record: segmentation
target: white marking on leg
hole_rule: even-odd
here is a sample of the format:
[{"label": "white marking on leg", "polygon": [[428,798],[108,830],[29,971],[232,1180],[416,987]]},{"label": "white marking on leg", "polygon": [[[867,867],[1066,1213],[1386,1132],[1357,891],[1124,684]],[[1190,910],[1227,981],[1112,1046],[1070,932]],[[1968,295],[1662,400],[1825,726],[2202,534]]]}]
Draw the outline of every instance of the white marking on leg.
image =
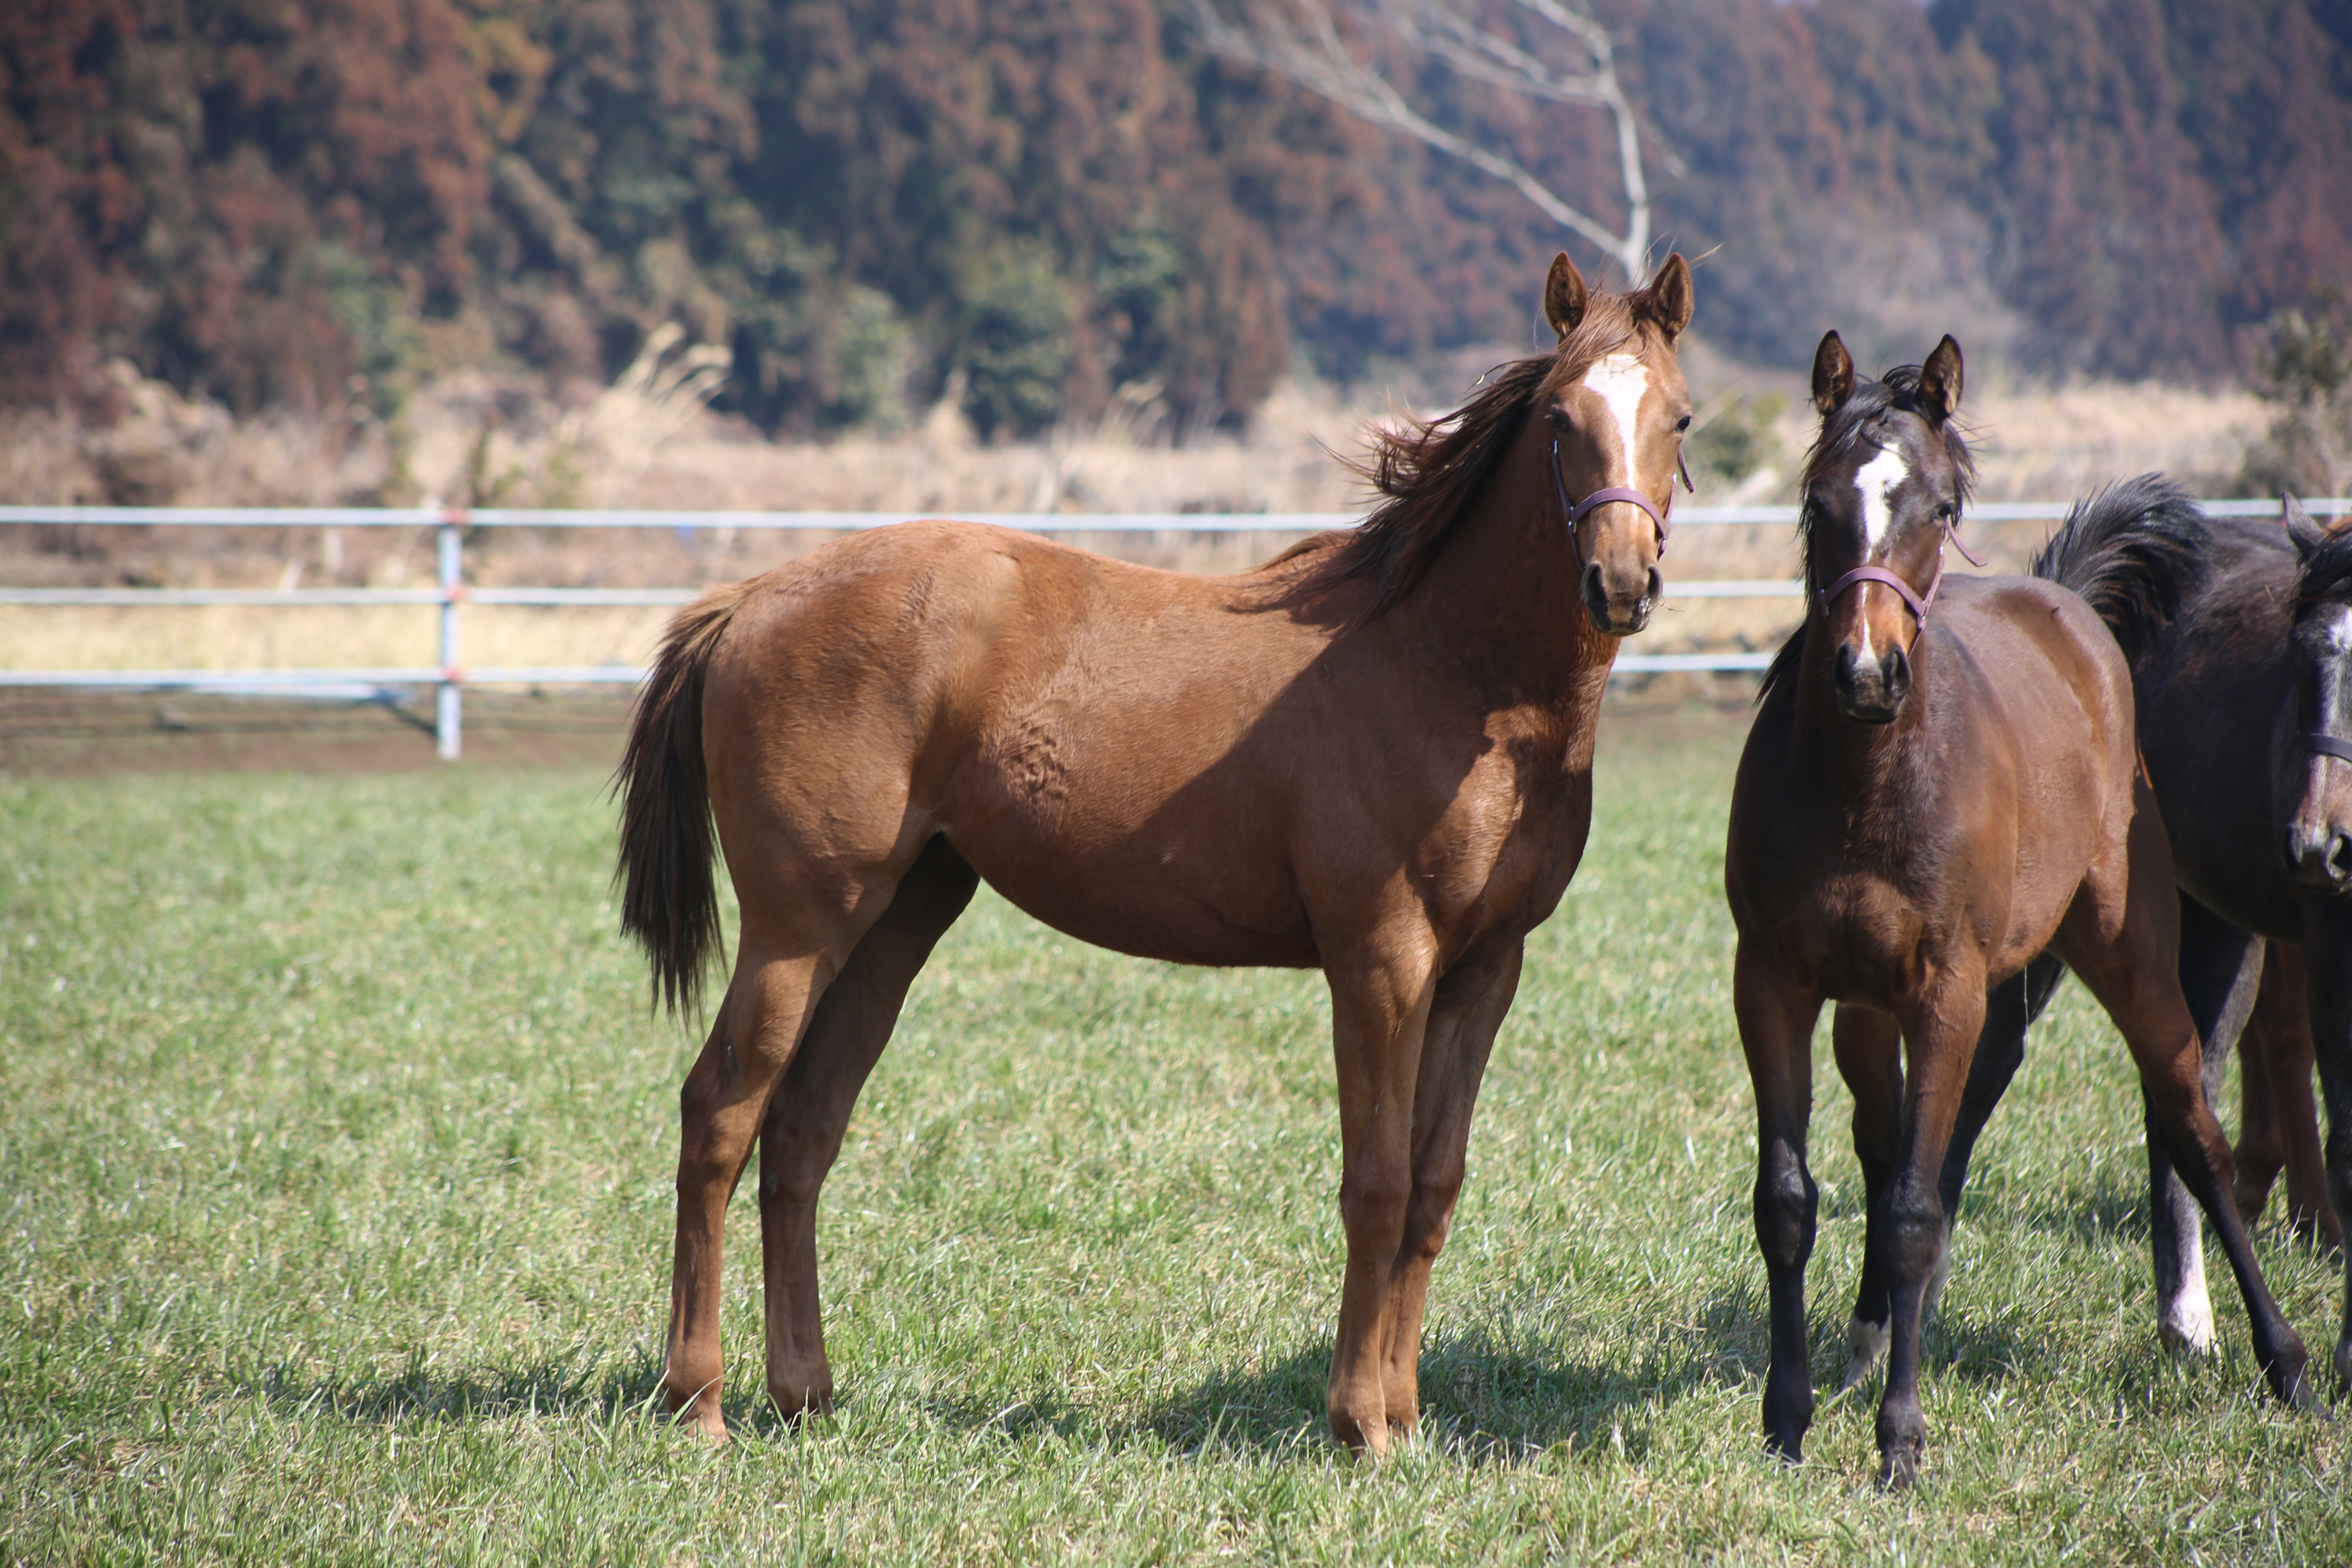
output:
[{"label": "white marking on leg", "polygon": [[2183,1265],[2181,1287],[2176,1295],[2159,1307],[2159,1337],[2167,1349],[2178,1354],[2211,1355],[2216,1346],[2214,1320],[2205,1278],[2200,1238],[2193,1229],[2181,1253]]},{"label": "white marking on leg", "polygon": [[1639,482],[1633,471],[1636,420],[1639,405],[1649,386],[1649,372],[1637,355],[1619,353],[1606,356],[1591,366],[1581,384],[1600,396],[1610,411],[1615,423],[1629,484]]},{"label": "white marking on leg", "polygon": [[1893,493],[1909,476],[1908,466],[1898,447],[1885,447],[1855,473],[1854,483],[1863,506],[1867,552],[1875,553],[1891,523],[1891,501]]}]

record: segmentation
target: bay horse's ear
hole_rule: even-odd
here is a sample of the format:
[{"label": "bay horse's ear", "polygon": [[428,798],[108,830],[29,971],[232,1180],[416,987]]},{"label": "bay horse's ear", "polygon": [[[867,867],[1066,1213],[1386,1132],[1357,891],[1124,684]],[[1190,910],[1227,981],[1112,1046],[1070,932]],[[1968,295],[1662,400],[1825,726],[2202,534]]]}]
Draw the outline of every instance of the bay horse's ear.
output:
[{"label": "bay horse's ear", "polygon": [[1814,357],[1811,384],[1813,405],[1824,417],[1835,414],[1852,395],[1854,379],[1853,365],[1838,332],[1832,329],[1822,340]]},{"label": "bay horse's ear", "polygon": [[1670,342],[1676,339],[1691,320],[1694,310],[1694,293],[1689,266],[1679,252],[1673,253],[1633,304],[1634,315],[1657,326]]},{"label": "bay horse's ear", "polygon": [[2307,560],[2314,552],[2327,541],[2328,535],[2317,526],[2296,497],[2282,494],[2283,520],[2299,559]]},{"label": "bay horse's ear", "polygon": [[1545,288],[1544,307],[1545,318],[1563,341],[1580,322],[1588,304],[1588,289],[1584,279],[1565,251],[1557,254],[1549,268]]},{"label": "bay horse's ear", "polygon": [[1922,401],[1937,422],[1950,418],[1961,403],[1963,379],[1962,355],[1956,341],[1947,333],[1922,366],[1919,384]]}]

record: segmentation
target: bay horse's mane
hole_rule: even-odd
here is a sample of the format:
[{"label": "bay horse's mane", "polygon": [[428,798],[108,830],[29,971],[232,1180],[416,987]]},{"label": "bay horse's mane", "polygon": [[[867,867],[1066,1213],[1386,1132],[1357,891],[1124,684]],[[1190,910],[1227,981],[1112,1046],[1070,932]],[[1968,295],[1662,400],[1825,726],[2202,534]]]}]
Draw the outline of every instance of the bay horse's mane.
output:
[{"label": "bay horse's mane", "polygon": [[2297,579],[2293,612],[2296,618],[2321,604],[2352,599],[2352,527],[2340,522],[2303,558]]},{"label": "bay horse's mane", "polygon": [[1317,535],[1296,545],[1268,564],[1307,564],[1307,584],[1327,586],[1368,579],[1376,590],[1364,619],[1382,616],[1410,592],[1445,542],[1454,524],[1492,472],[1530,410],[1607,354],[1619,351],[1640,331],[1626,296],[1594,293],[1580,321],[1553,352],[1509,363],[1489,372],[1460,407],[1435,419],[1374,430],[1370,458],[1340,459],[1385,500],[1353,531]]},{"label": "bay horse's mane", "polygon": [[[1817,514],[1810,504],[1811,492],[1834,465],[1848,458],[1858,444],[1879,429],[1890,415],[1907,411],[1935,424],[1920,391],[1922,366],[1912,364],[1891,368],[1876,382],[1858,382],[1843,405],[1826,416],[1805,461],[1801,482],[1801,506],[1797,527],[1801,563],[1801,577],[1809,596],[1816,587],[1811,528]],[[1805,623],[1801,621],[1776,654],[1760,681],[1756,700],[1759,705],[1780,684],[1793,678],[1804,645]],[[1974,483],[1975,470],[1964,427],[1957,418],[1947,418],[1941,431],[1959,487],[1958,500],[1964,505]]]}]

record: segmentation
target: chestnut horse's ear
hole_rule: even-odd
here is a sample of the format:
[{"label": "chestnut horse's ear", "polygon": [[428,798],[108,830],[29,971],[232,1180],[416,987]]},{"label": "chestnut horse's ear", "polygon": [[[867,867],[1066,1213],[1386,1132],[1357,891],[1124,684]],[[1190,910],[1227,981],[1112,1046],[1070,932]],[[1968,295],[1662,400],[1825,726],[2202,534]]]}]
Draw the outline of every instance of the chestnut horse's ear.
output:
[{"label": "chestnut horse's ear", "polygon": [[1678,337],[1692,318],[1694,308],[1694,292],[1688,264],[1678,251],[1661,267],[1646,289],[1633,301],[1633,314],[1658,326],[1670,342]]},{"label": "chestnut horse's ear", "polygon": [[2282,519],[2299,559],[2307,560],[2315,550],[2326,542],[2328,535],[2317,526],[2296,498],[2282,494]]},{"label": "chestnut horse's ear", "polygon": [[1853,365],[1838,332],[1833,330],[1826,332],[1816,352],[1811,374],[1811,398],[1816,408],[1824,417],[1835,414],[1851,397],[1854,379]]},{"label": "chestnut horse's ear", "polygon": [[1947,333],[1923,364],[1919,383],[1922,401],[1937,422],[1948,419],[1960,407],[1963,382],[1962,359],[1958,344]]},{"label": "chestnut horse's ear", "polygon": [[1580,323],[1587,308],[1588,289],[1585,281],[1565,251],[1557,254],[1548,275],[1544,296],[1544,317],[1563,341]]}]

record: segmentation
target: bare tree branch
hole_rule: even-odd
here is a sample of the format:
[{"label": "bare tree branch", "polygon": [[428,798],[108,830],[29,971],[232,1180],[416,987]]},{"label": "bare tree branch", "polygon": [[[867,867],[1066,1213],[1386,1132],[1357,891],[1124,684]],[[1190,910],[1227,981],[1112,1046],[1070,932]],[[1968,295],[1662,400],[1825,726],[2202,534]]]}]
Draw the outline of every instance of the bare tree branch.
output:
[{"label": "bare tree branch", "polygon": [[1240,0],[1242,16],[1229,19],[1218,0],[1186,0],[1193,24],[1213,54],[1275,73],[1370,122],[1410,135],[1509,184],[1548,216],[1601,247],[1635,282],[1644,277],[1650,237],[1650,210],[1637,119],[1618,81],[1607,29],[1566,0],[1512,0],[1515,6],[1549,27],[1569,60],[1559,66],[1515,36],[1477,24],[1453,0],[1370,0],[1370,16],[1412,47],[1439,60],[1462,77],[1545,101],[1591,104],[1607,109],[1614,120],[1627,220],[1622,235],[1556,192],[1509,154],[1440,126],[1414,109],[1387,79],[1347,47],[1328,0]]}]

